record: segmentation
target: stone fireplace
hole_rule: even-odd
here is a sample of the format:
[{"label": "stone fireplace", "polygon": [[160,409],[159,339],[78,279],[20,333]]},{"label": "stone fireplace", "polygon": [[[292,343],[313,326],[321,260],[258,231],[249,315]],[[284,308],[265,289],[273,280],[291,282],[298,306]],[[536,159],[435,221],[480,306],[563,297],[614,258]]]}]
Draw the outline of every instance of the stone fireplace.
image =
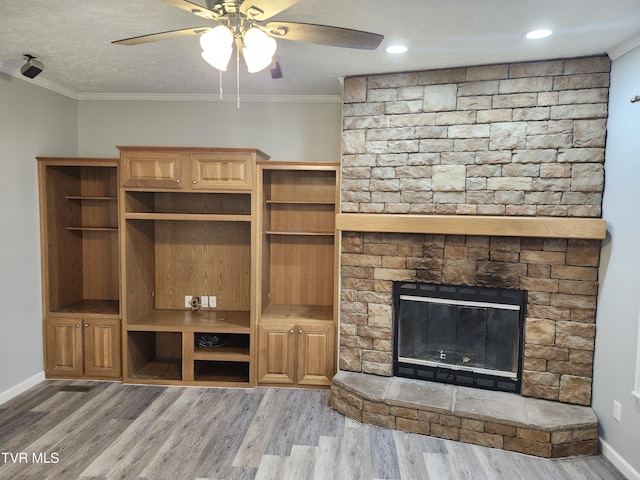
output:
[{"label": "stone fireplace", "polygon": [[[577,406],[590,406],[600,241],[605,237],[605,222],[600,218],[604,176],[604,154],[610,64],[607,57],[585,58],[349,78],[345,80],[341,212],[336,223],[342,234],[339,373],[334,383],[332,405],[362,421],[544,456],[590,453],[598,446],[595,420]],[[410,282],[523,290],[526,294],[522,356],[521,398],[570,411],[577,420],[540,427],[512,418],[497,421],[474,414],[453,415],[450,407],[445,419],[440,406],[407,403],[401,398],[389,403],[382,391],[352,388],[347,379],[360,385],[365,377],[387,389],[393,386],[393,282]],[[464,394],[450,389],[454,399]],[[465,420],[475,428],[463,428]]]},{"label": "stone fireplace", "polygon": [[595,332],[595,314],[597,287],[597,269],[600,246],[600,240],[524,238],[449,235],[343,232],[342,243],[340,369],[386,376],[392,375],[392,297],[393,281],[418,281],[431,283],[519,289],[527,292],[522,388],[522,395],[582,405],[591,405],[591,378]]},{"label": "stone fireplace", "polygon": [[518,290],[399,281],[393,283],[393,375],[402,377],[516,393],[520,393],[522,370],[522,348],[525,302],[525,292]]}]

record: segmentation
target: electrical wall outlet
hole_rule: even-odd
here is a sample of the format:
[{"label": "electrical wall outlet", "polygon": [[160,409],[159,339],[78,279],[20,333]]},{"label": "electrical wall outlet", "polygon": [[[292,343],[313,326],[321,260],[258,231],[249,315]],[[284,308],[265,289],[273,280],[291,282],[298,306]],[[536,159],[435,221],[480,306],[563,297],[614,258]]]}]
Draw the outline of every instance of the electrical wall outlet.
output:
[{"label": "electrical wall outlet", "polygon": [[210,308],[216,308],[217,304],[217,297],[215,296],[209,296],[208,302]]},{"label": "electrical wall outlet", "polygon": [[200,306],[203,308],[209,308],[209,297],[207,296],[200,296],[201,302],[200,301]]},{"label": "electrical wall outlet", "polygon": [[187,308],[192,308],[192,296],[190,295],[185,295],[184,300],[184,307]]},{"label": "electrical wall outlet", "polygon": [[199,296],[194,296],[192,297],[191,306],[192,310],[197,310],[200,308],[201,304],[201,300]]},{"label": "electrical wall outlet", "polygon": [[621,405],[618,401],[614,401],[613,404],[613,418],[619,422],[621,421]]}]

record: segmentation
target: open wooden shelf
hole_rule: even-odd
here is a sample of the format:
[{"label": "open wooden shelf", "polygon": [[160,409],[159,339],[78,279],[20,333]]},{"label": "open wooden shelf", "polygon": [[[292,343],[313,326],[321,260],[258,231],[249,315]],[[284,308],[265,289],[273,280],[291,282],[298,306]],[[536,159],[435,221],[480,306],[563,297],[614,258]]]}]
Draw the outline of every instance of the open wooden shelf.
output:
[{"label": "open wooden shelf", "polygon": [[261,315],[261,320],[266,321],[299,321],[310,320],[333,321],[333,305],[268,305],[263,311]]},{"label": "open wooden shelf", "polygon": [[309,231],[274,231],[270,230],[265,232],[266,235],[280,235],[303,236],[325,236],[334,237],[336,232],[325,232],[321,231],[317,232]]},{"label": "open wooden shelf", "polygon": [[194,336],[195,344],[193,360],[217,361],[232,362],[250,362],[250,339],[248,334],[231,334],[227,344],[214,347],[205,347],[197,346],[197,340],[198,332]]},{"label": "open wooden shelf", "polygon": [[208,312],[185,310],[155,310],[139,318],[131,319],[127,322],[127,330],[142,331],[188,332],[217,333],[250,333],[250,314],[247,310],[242,312],[228,311],[212,311]]},{"label": "open wooden shelf", "polygon": [[251,222],[251,215],[245,215],[213,214],[196,214],[174,213],[125,213],[125,219],[130,220],[143,220],[166,221],[199,221],[210,222],[214,221],[219,222]]},{"label": "open wooden shelf", "polygon": [[274,200],[268,199],[264,201],[267,205],[271,204],[278,205],[314,205],[331,206],[335,206],[335,201],[329,201],[297,200]]},{"label": "open wooden shelf", "polygon": [[117,232],[119,228],[115,227],[98,227],[78,226],[67,226],[65,230],[78,232],[87,231],[102,231]]},{"label": "open wooden shelf", "polygon": [[371,214],[343,214],[336,215],[336,229],[342,231],[365,232],[467,235],[502,236],[583,239],[606,239],[606,220],[597,218],[549,217],[529,217],[442,215]]},{"label": "open wooden shelf", "polygon": [[113,196],[97,196],[77,195],[66,195],[65,198],[69,200],[86,201],[117,201],[117,197]]},{"label": "open wooden shelf", "polygon": [[249,362],[250,360],[249,347],[242,347],[224,346],[222,347],[209,348],[201,347],[196,347],[194,351],[194,360],[220,361],[235,362]]},{"label": "open wooden shelf", "polygon": [[196,360],[194,367],[194,381],[197,385],[200,382],[214,382],[220,385],[226,385],[233,386],[238,383],[241,386],[249,386],[249,363],[225,362],[213,362]]},{"label": "open wooden shelf", "polygon": [[164,383],[174,381],[179,381],[182,379],[180,359],[170,359],[156,358],[139,367],[138,369],[129,376],[129,380],[134,380],[143,382]]},{"label": "open wooden shelf", "polygon": [[86,299],[60,307],[52,311],[51,313],[58,313],[68,315],[85,315],[89,314],[106,315],[112,315],[117,316],[119,313],[119,300],[90,300]]}]

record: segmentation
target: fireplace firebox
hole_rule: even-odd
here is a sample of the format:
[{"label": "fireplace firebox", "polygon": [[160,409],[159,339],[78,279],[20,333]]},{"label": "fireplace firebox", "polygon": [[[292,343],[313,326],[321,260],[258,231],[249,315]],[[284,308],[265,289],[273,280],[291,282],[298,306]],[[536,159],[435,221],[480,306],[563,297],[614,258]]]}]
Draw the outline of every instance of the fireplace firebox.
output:
[{"label": "fireplace firebox", "polygon": [[508,392],[521,393],[523,330],[526,300],[526,293],[520,290],[405,282],[394,282],[394,348],[393,374],[399,376]]}]

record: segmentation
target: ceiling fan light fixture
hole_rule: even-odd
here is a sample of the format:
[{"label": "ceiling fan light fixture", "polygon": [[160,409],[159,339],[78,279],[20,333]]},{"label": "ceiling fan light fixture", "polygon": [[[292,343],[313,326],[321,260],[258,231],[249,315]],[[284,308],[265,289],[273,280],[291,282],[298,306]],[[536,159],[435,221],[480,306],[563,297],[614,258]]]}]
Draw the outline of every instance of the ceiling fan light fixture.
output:
[{"label": "ceiling fan light fixture", "polygon": [[257,52],[246,47],[242,49],[243,56],[249,73],[255,73],[265,69],[272,64],[272,57],[267,57]]},{"label": "ceiling fan light fixture", "polygon": [[212,51],[222,47],[229,47],[232,45],[234,37],[230,29],[224,25],[219,25],[201,35],[200,40],[201,48],[205,51]]},{"label": "ceiling fan light fixture", "polygon": [[255,27],[251,27],[243,34],[243,42],[246,48],[250,49],[260,55],[266,57],[272,58],[275,53],[277,48],[277,44],[275,40],[260,29]]},{"label": "ceiling fan light fixture", "polygon": [[272,64],[273,58],[277,48],[277,44],[275,40],[260,29],[253,27],[244,32],[243,39],[244,46],[242,50],[243,54],[249,73],[255,73],[265,69]]},{"label": "ceiling fan light fixture", "polygon": [[230,45],[226,47],[221,47],[215,50],[205,50],[201,52],[202,58],[208,63],[215,68],[221,71],[226,71],[233,51],[233,49]]}]

